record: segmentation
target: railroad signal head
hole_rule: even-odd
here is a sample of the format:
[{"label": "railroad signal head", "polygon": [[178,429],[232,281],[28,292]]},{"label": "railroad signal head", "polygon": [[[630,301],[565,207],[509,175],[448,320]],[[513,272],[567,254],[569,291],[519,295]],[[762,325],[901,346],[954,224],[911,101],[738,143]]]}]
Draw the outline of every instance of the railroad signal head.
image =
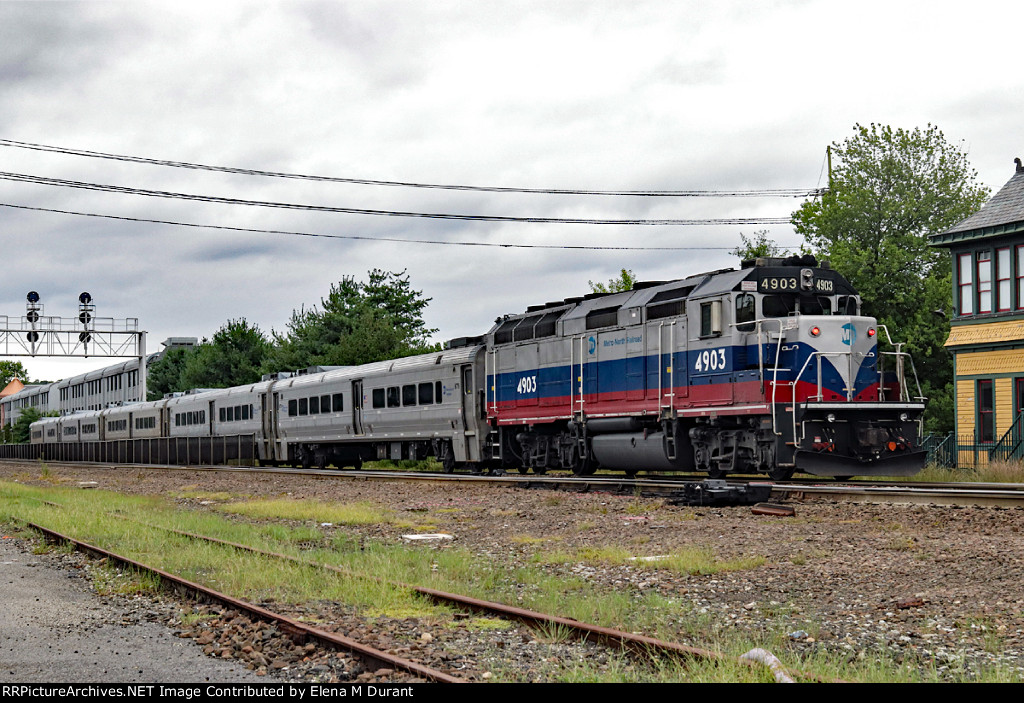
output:
[{"label": "railroad signal head", "polygon": [[91,295],[87,292],[82,292],[79,297],[79,301],[81,305],[87,305],[91,303],[92,299]]},{"label": "railroad signal head", "polygon": [[38,303],[40,299],[39,294],[35,291],[30,291],[27,295],[27,301],[32,304]]}]

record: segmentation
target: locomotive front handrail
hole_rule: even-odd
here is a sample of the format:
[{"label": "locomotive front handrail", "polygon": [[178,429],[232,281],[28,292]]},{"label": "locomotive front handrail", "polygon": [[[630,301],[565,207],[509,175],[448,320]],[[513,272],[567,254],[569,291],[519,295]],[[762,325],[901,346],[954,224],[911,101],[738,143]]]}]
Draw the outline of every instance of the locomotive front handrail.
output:
[{"label": "locomotive front handrail", "polygon": [[[817,358],[817,377],[818,393],[812,398],[820,403],[823,399],[823,392],[821,366],[822,357],[852,357],[852,352],[841,351],[837,352],[815,351],[808,356],[799,372],[790,383],[791,391],[791,401],[793,408],[792,416],[793,422],[793,438],[794,444],[798,444],[805,437],[797,435],[797,414],[795,410],[797,399],[796,385],[813,358]],[[847,385],[847,402],[852,399],[852,389]]]}]

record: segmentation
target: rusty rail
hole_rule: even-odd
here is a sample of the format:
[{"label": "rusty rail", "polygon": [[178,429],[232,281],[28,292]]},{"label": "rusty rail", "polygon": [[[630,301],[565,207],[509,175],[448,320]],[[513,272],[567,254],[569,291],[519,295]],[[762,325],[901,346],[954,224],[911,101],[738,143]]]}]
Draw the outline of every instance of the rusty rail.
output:
[{"label": "rusty rail", "polygon": [[263,621],[273,623],[297,640],[303,641],[314,640],[327,647],[345,650],[380,668],[395,668],[435,682],[448,683],[465,683],[465,680],[368,646],[346,637],[315,628],[298,621],[230,596],[129,558],[73,538],[34,523],[28,522],[29,527],[43,534],[46,538],[73,544],[78,549],[160,577],[163,581],[172,584],[175,590],[201,595],[211,600],[246,613]]}]

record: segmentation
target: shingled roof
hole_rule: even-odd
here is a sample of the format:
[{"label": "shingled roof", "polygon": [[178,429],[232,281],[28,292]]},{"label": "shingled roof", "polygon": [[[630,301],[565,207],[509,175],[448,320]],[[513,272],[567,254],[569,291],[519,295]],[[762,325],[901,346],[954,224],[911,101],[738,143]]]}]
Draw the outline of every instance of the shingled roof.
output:
[{"label": "shingled roof", "polygon": [[947,230],[929,237],[932,246],[947,246],[961,241],[985,237],[1024,232],[1024,170],[1018,169],[1013,177],[978,211]]}]

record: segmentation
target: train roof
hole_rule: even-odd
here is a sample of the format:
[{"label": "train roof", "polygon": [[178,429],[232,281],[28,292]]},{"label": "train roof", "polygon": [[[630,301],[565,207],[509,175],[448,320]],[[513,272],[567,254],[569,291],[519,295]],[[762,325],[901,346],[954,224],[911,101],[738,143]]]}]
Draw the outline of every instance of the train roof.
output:
[{"label": "train roof", "polygon": [[554,335],[556,323],[562,325],[563,334],[576,334],[585,330],[613,324],[633,324],[641,319],[639,308],[721,295],[743,289],[742,282],[775,277],[795,277],[802,268],[814,268],[817,278],[826,278],[836,282],[832,289],[835,294],[856,294],[851,285],[825,262],[819,265],[812,255],[785,257],[765,257],[744,261],[740,269],[733,268],[713,270],[670,281],[640,282],[628,291],[590,294],[528,307],[525,312],[498,317],[488,333],[481,338],[463,338],[468,340],[491,339],[496,345]]}]

